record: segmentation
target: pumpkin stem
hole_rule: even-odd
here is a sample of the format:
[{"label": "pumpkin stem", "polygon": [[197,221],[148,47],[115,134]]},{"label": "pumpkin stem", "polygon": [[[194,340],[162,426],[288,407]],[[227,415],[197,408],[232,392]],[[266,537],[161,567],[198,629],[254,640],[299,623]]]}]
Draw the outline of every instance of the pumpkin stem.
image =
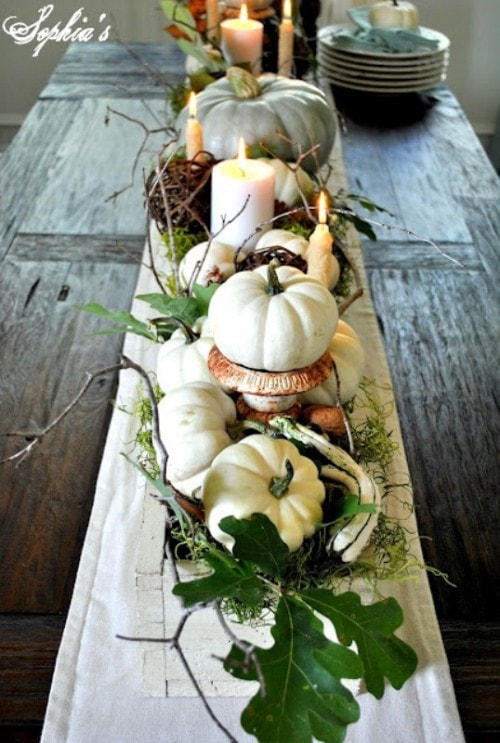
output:
[{"label": "pumpkin stem", "polygon": [[269,489],[273,496],[280,498],[284,496],[288,491],[289,487],[294,475],[294,469],[289,459],[285,459],[286,474],[282,477],[272,476],[269,486]]},{"label": "pumpkin stem", "polygon": [[259,96],[261,92],[261,88],[256,77],[249,72],[240,67],[233,66],[228,68],[226,72],[226,77],[230,82],[237,97],[243,99],[251,99]]},{"label": "pumpkin stem", "polygon": [[[279,281],[277,274],[275,265],[272,260],[268,265],[268,283],[266,289],[266,293],[274,296],[284,292],[284,288]],[[279,263],[275,264],[279,265]]]},{"label": "pumpkin stem", "polygon": [[393,2],[394,6],[398,7],[399,3],[398,4],[398,0],[393,0]]},{"label": "pumpkin stem", "polygon": [[186,322],[174,316],[158,318],[149,321],[155,325],[161,327],[174,325],[183,331],[185,338],[187,344],[193,343],[201,337],[196,333],[193,330]]}]

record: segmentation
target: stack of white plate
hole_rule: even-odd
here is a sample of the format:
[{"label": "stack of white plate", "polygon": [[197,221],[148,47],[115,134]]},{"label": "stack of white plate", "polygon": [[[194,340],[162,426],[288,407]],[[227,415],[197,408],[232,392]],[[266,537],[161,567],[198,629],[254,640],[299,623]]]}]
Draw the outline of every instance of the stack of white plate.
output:
[{"label": "stack of white plate", "polygon": [[427,38],[435,39],[438,43],[436,48],[432,50],[425,49],[406,53],[378,51],[339,43],[335,35],[344,26],[327,26],[319,31],[317,51],[319,65],[322,73],[331,84],[349,89],[368,92],[397,94],[430,90],[445,80],[449,58],[449,39],[438,31],[422,28]]}]

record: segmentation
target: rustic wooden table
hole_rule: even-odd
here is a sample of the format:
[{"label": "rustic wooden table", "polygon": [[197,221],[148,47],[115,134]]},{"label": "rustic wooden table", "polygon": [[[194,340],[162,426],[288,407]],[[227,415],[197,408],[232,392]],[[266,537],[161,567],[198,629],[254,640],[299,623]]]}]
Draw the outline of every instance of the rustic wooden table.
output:
[{"label": "rustic wooden table", "polygon": [[[498,697],[499,667],[498,573],[494,547],[498,526],[498,462],[499,418],[495,397],[498,386],[498,253],[500,222],[500,183],[456,100],[445,87],[430,98],[366,100],[335,90],[344,125],[344,158],[352,191],[369,197],[395,215],[380,220],[409,230],[377,228],[378,242],[365,242],[365,262],[390,364],[415,494],[426,561],[450,578],[430,577],[467,741],[497,741],[500,724]],[[183,62],[172,45],[88,44],[71,46],[0,163],[0,432],[19,432],[19,437],[0,437],[0,458],[7,457],[62,410],[81,388],[86,372],[115,363],[121,346],[120,336],[91,336],[100,322],[73,307],[94,300],[112,309],[129,308],[145,236],[141,168],[151,166],[160,137],[144,131],[160,128],[165,86],[183,79]],[[19,468],[4,463],[0,470],[0,740],[38,741],[54,664],[88,520],[116,379],[103,377],[95,381],[80,403]],[[108,198],[130,183],[132,156],[145,146],[132,185],[116,199]],[[453,263],[417,236],[428,237],[463,265]]]}]

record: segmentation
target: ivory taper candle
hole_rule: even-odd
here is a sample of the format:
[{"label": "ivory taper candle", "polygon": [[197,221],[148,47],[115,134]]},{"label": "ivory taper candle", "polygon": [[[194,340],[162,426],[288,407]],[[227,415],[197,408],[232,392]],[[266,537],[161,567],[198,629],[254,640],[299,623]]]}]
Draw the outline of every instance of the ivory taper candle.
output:
[{"label": "ivory taper candle", "polygon": [[331,267],[333,238],[331,234],[327,223],[328,209],[328,201],[325,193],[321,191],[318,201],[318,223],[309,239],[309,247],[307,251],[307,274],[312,277],[320,280],[323,284],[328,285],[327,277],[331,274]]},{"label": "ivory taper candle", "polygon": [[196,116],[197,111],[196,100],[196,94],[192,91],[189,98],[189,116],[186,122],[185,133],[187,159],[203,162],[205,158],[203,150],[204,146],[203,141],[203,132],[202,127]]},{"label": "ivory taper candle", "polygon": [[216,43],[219,43],[220,30],[219,0],[206,0],[206,32],[208,39]]},{"label": "ivory taper candle", "polygon": [[292,71],[294,38],[294,28],[292,18],[291,0],[284,0],[282,20],[279,27],[278,52],[278,67],[277,71],[279,75],[286,77],[290,77]]},{"label": "ivory taper candle", "polygon": [[239,154],[237,158],[220,162],[213,167],[211,179],[211,234],[219,233],[217,239],[236,248],[250,249],[254,247],[263,230],[269,229],[270,223],[274,215],[274,199],[275,177],[273,169],[265,162],[246,158],[245,143],[241,138]]}]

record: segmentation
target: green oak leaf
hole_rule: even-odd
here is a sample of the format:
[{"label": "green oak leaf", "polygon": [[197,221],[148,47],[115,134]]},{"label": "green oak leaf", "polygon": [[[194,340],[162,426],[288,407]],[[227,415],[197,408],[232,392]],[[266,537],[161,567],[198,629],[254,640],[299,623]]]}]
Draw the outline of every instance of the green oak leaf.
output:
[{"label": "green oak leaf", "polygon": [[199,284],[194,283],[191,290],[197,304],[197,308],[200,316],[207,315],[210,302],[215,292],[221,285],[217,283],[212,283],[207,286],[203,286]]},{"label": "green oak leaf", "polygon": [[200,316],[197,300],[193,297],[173,297],[160,293],[138,295],[136,298],[147,303],[154,309],[167,317],[176,317],[190,325]]},{"label": "green oak leaf", "polygon": [[265,514],[255,513],[248,519],[237,519],[231,516],[223,518],[219,525],[222,530],[235,538],[235,544],[233,548],[233,555],[240,559],[250,561],[265,573],[277,579],[282,579],[285,573],[290,553],[288,547],[281,539],[275,526]]},{"label": "green oak leaf", "polygon": [[261,580],[256,576],[254,567],[249,563],[236,559],[231,555],[214,548],[213,550],[204,555],[204,560],[213,571],[209,576],[177,584],[173,587],[173,593],[181,597],[185,608],[225,598],[237,598],[251,608],[259,606],[262,600],[265,587]]},{"label": "green oak leaf", "polygon": [[[363,669],[358,657],[349,649],[326,638],[320,621],[308,607],[290,596],[283,595],[278,604],[274,625],[271,631],[275,642],[270,649],[256,648],[255,654],[259,668],[234,645],[225,661],[225,668],[237,678],[261,682],[262,686],[242,713],[241,722],[243,729],[253,735],[262,743],[309,743],[313,739],[333,743],[344,740],[347,725],[359,719],[359,707],[352,695],[341,683],[340,678],[360,678]],[[332,669],[338,669],[338,675],[331,673]]]},{"label": "green oak leaf", "polygon": [[299,592],[300,596],[311,608],[331,621],[341,642],[346,645],[356,642],[359,656],[364,666],[363,676],[368,691],[378,698],[382,698],[384,691],[384,678],[388,680],[395,689],[400,689],[416,669],[418,660],[416,654],[412,648],[392,633],[403,623],[403,612],[397,601],[391,597],[370,605],[362,605],[359,595],[353,592],[348,592],[335,596],[330,591],[323,589],[309,589]]},{"label": "green oak leaf", "polygon": [[123,333],[125,332],[137,334],[150,340],[156,341],[156,334],[148,328],[147,324],[136,319],[133,315],[128,312],[120,310],[116,311],[111,311],[97,303],[86,303],[88,304],[74,306],[74,309],[101,317],[106,320],[114,323],[117,327],[100,332],[94,334],[98,335],[103,334]]}]

